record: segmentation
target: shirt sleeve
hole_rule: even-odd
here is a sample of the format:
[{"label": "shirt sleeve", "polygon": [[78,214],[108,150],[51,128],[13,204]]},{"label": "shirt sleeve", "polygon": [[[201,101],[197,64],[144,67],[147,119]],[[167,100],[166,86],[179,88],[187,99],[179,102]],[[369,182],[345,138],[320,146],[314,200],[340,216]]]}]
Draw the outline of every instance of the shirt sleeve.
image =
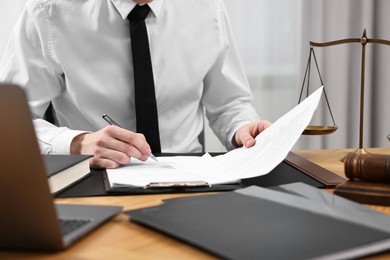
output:
[{"label": "shirt sleeve", "polygon": [[235,149],[232,143],[232,139],[236,131],[245,124],[253,121],[260,120],[252,104],[253,98],[245,72],[238,52],[233,39],[226,9],[221,3],[221,32],[221,41],[224,48],[219,58],[211,69],[207,74],[204,80],[204,92],[202,101],[206,109],[206,115],[209,121],[210,125],[214,132],[228,150]]},{"label": "shirt sleeve", "polygon": [[19,85],[25,89],[28,98],[31,111],[34,116],[34,124],[40,148],[42,153],[59,154],[70,154],[70,144],[74,136],[80,134],[80,131],[73,131],[65,127],[60,128],[47,122],[42,119],[47,108],[52,100],[59,96],[64,85],[61,68],[56,64],[52,50],[51,42],[52,40],[49,25],[46,19],[45,8],[29,1],[13,30],[5,52],[0,63],[0,81],[12,83]]}]

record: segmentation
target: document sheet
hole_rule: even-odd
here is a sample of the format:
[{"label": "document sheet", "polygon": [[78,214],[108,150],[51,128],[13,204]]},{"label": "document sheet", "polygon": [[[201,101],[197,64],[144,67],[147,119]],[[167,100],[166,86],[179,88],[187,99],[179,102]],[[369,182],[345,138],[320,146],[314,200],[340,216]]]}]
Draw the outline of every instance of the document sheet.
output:
[{"label": "document sheet", "polygon": [[208,153],[201,157],[195,156],[186,156],[158,157],[158,163],[150,159],[144,162],[132,158],[130,163],[122,166],[116,169],[107,169],[107,174],[111,187],[124,187],[122,186],[144,187],[153,182],[180,182],[205,181],[210,185],[236,182],[244,178],[249,178],[264,175],[268,173],[283,161],[309,123],[317,107],[323,91],[322,86],[294,108],[280,118],[256,137],[256,142],[254,146],[250,148],[239,148],[218,156],[211,157]]}]

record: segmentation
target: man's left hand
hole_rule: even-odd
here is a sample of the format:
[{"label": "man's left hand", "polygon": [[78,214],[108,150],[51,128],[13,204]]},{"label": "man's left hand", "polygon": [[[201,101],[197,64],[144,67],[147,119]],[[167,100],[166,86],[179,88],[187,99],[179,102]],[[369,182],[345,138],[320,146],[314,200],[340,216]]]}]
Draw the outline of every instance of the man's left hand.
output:
[{"label": "man's left hand", "polygon": [[271,125],[271,122],[270,122],[266,120],[259,120],[261,121],[257,121],[249,123],[245,125],[238,129],[234,136],[232,141],[233,143],[236,147],[240,147],[244,146],[248,148],[253,146],[255,143],[255,137],[264,130]]}]

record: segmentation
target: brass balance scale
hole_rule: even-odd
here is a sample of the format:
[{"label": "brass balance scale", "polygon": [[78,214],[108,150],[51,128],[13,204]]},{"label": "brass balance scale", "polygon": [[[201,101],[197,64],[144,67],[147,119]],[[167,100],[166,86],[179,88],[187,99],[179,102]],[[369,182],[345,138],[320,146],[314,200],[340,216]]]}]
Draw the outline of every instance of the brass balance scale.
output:
[{"label": "brass balance scale", "polygon": [[[359,147],[353,152],[359,154],[365,154],[369,153],[363,148],[363,142],[364,98],[365,65],[366,47],[367,44],[370,43],[390,45],[390,41],[381,39],[371,39],[367,38],[365,28],[362,35],[360,38],[350,38],[327,42],[322,43],[310,42],[310,53],[300,94],[299,101],[300,103],[302,98],[306,82],[306,98],[309,94],[310,71],[311,65],[311,59],[314,59],[317,70],[318,75],[322,86],[324,86],[314,51],[314,47],[325,47],[343,44],[354,43],[360,43],[362,47],[361,58],[361,77],[360,100],[360,116]],[[329,103],[326,92],[324,87],[324,95],[328,109],[330,113],[333,123],[333,125],[310,125],[304,130],[303,135],[321,135],[330,134],[336,131],[338,128],[335,122]],[[386,137],[390,142],[390,134]]]}]

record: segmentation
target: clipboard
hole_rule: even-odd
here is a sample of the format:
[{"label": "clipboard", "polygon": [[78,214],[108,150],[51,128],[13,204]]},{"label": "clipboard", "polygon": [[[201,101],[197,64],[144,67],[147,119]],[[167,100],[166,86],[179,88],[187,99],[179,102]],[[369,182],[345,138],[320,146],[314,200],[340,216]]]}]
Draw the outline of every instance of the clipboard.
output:
[{"label": "clipboard", "polygon": [[108,189],[104,180],[106,174],[105,170],[92,169],[90,175],[86,178],[72,186],[55,195],[56,198],[90,197],[91,196],[105,196],[128,195],[137,195],[156,194],[171,193],[204,192],[230,191],[241,187],[240,184],[215,185],[211,187],[168,187],[156,189],[146,189],[142,187],[136,187],[129,189],[120,189],[110,190]]},{"label": "clipboard", "polygon": [[[91,175],[83,180],[55,195],[55,197],[60,198],[95,196],[132,195],[159,194],[167,193],[216,192],[230,191],[253,185],[263,187],[268,187],[297,182],[301,182],[317,188],[324,188],[333,187],[344,182],[345,179],[291,152],[290,152],[286,158],[275,168],[269,173],[262,176],[246,179],[242,179],[240,183],[228,184],[221,184],[209,186],[199,185],[162,185],[158,188],[146,188],[142,187],[120,188],[111,189],[107,179],[106,171],[98,169],[91,169]],[[187,155],[192,156],[196,155],[200,156],[204,153],[178,154],[171,153],[167,154],[163,153],[156,156],[174,156],[178,155],[183,156]],[[209,153],[213,156],[219,155],[223,153]]]},{"label": "clipboard", "polygon": [[[144,187],[111,187],[107,173],[104,171],[102,175],[105,191],[110,195],[125,195],[148,194],[177,193],[185,193],[208,192],[214,192],[231,191],[242,187],[241,183],[235,183],[223,184],[211,185],[206,182],[201,180],[197,181],[171,182],[154,182],[150,183]],[[157,157],[162,156],[201,156],[205,153],[161,153],[159,154],[155,154]],[[215,156],[225,154],[223,153],[210,153],[211,156]]]},{"label": "clipboard", "polygon": [[237,189],[241,187],[241,183],[228,184],[210,185],[204,181],[190,182],[156,182],[150,183],[144,187],[119,187],[111,188],[106,171],[105,170],[102,174],[103,181],[106,192],[111,195],[117,194],[118,195],[122,194],[125,195],[148,194],[174,193],[200,192],[208,192],[227,191],[231,191]]}]

